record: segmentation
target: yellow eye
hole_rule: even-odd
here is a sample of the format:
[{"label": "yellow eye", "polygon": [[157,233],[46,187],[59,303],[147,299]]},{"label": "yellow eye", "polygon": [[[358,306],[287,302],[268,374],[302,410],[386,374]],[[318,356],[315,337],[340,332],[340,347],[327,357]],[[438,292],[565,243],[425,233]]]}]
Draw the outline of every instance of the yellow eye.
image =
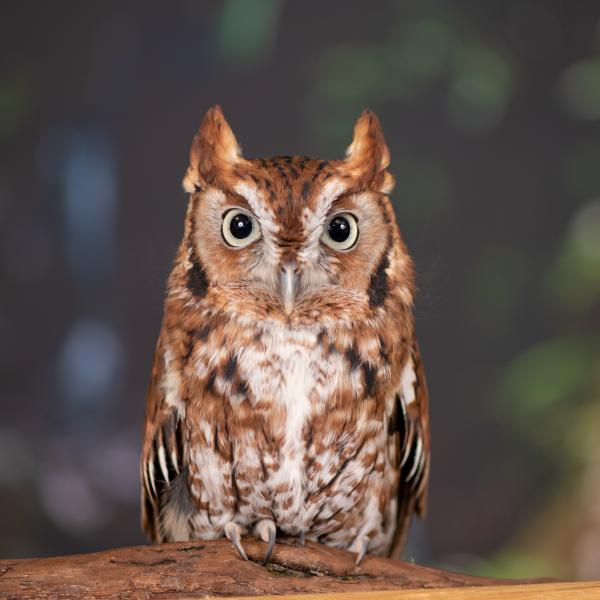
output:
[{"label": "yellow eye", "polygon": [[321,238],[322,242],[331,248],[338,251],[349,250],[355,245],[359,234],[358,226],[356,217],[349,213],[339,213],[331,218],[327,224]]},{"label": "yellow eye", "polygon": [[225,242],[230,246],[238,248],[244,247],[249,245],[261,237],[261,233],[260,228],[255,218],[251,215],[243,210],[234,208],[226,212],[223,219],[222,230],[222,236]]}]

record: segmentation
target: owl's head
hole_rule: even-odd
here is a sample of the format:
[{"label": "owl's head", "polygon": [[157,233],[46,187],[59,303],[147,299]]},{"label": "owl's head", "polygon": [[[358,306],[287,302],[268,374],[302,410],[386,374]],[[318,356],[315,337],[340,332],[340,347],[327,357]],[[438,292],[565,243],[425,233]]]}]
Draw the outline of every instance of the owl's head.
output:
[{"label": "owl's head", "polygon": [[190,197],[184,241],[188,279],[197,294],[210,300],[221,309],[292,322],[320,321],[326,319],[351,320],[372,317],[388,302],[410,306],[413,292],[412,265],[401,239],[388,195],[393,188],[394,179],[387,169],[390,159],[380,124],[374,113],[365,109],[356,123],[352,142],[342,160],[321,160],[300,156],[281,156],[265,159],[247,159],[243,157],[235,137],[220,108],[216,105],[207,112],[190,149],[190,163],[183,184]]}]

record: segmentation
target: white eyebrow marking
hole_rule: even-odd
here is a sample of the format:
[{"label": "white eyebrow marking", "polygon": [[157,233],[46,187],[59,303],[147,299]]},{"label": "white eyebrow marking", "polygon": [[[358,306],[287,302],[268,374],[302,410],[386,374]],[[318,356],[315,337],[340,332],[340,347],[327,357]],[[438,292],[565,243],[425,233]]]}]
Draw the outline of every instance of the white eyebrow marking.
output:
[{"label": "white eyebrow marking", "polygon": [[256,187],[246,183],[239,183],[233,190],[245,199],[258,219],[263,233],[262,237],[263,241],[264,255],[268,262],[274,263],[278,263],[280,253],[276,241],[276,235],[279,230],[279,225],[271,211],[268,209],[268,205],[262,193]]},{"label": "white eyebrow marking", "polygon": [[264,197],[256,187],[246,183],[241,183],[234,187],[234,191],[244,198],[248,203],[260,221],[262,227],[272,233],[278,232],[279,227],[278,223],[275,220],[272,213],[267,208],[267,203]]},{"label": "white eyebrow marking", "polygon": [[336,198],[346,191],[346,187],[342,181],[336,178],[332,178],[324,185],[316,200],[316,207],[314,211],[307,207],[304,208],[304,220],[305,230],[308,235],[312,234],[323,222],[332,204]]},{"label": "white eyebrow marking", "polygon": [[335,199],[347,189],[343,182],[335,178],[331,178],[323,187],[316,199],[316,207],[314,211],[305,205],[303,212],[303,225],[306,238],[306,243],[300,254],[303,259],[308,262],[315,262],[318,258],[317,254],[323,225],[328,212]]}]

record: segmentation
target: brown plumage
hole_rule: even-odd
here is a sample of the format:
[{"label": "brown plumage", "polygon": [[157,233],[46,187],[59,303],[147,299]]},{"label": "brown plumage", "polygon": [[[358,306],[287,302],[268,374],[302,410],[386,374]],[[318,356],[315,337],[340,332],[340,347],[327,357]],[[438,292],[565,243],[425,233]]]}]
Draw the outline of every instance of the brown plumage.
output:
[{"label": "brown plumage", "polygon": [[209,539],[227,535],[244,558],[240,535],[251,533],[268,542],[267,559],[277,535],[290,535],[352,550],[362,559],[365,553],[401,555],[412,514],[424,515],[429,467],[429,437],[427,391],[413,324],[414,276],[412,262],[401,239],[389,197],[394,181],[387,169],[390,157],[377,117],[367,109],[359,118],[345,159],[328,161],[298,156],[248,160],[242,157],[234,135],[217,106],[208,111],[193,142],[183,187],[191,194],[182,239],[168,284],[163,323],[157,345],[148,396],[141,467],[143,527],[154,541]]}]

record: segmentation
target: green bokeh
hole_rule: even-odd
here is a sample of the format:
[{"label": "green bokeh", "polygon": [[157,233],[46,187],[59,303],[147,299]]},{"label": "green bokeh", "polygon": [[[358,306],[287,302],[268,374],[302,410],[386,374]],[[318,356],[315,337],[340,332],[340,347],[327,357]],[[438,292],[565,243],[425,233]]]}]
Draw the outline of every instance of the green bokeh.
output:
[{"label": "green bokeh", "polygon": [[283,0],[226,0],[223,4],[218,30],[218,44],[221,57],[227,62],[244,66],[248,66],[257,62],[264,57],[271,48],[277,31],[277,22],[284,4]]}]

